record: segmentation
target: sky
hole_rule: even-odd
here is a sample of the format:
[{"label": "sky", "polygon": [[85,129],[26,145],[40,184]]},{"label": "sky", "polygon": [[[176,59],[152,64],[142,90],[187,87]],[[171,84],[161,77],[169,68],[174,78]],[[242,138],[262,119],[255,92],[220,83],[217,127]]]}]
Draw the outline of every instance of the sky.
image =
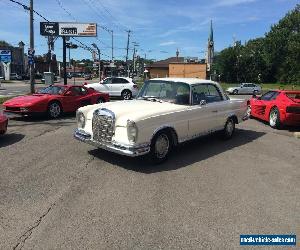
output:
[{"label": "sky", "polygon": [[[114,59],[125,59],[127,42],[127,30],[131,29],[129,58],[132,58],[134,42],[138,43],[137,52],[142,57],[159,60],[175,56],[177,48],[181,56],[188,56],[204,58],[206,50],[211,19],[213,23],[215,51],[219,51],[233,44],[234,39],[244,42],[250,39],[261,37],[270,30],[271,25],[275,24],[290,10],[296,7],[298,0],[212,0],[208,1],[200,0],[64,0],[34,0],[34,9],[42,15],[51,21],[64,22],[94,22],[98,24],[98,38],[89,37],[79,38],[81,42],[88,46],[95,42],[102,51],[102,59],[111,59],[111,34],[104,29],[114,30]],[[29,13],[20,6],[7,0],[0,0],[0,40],[4,40],[16,46],[21,39],[26,45],[26,51],[29,44]],[[34,33],[36,54],[45,54],[47,50],[47,40],[39,34],[39,24],[42,20],[39,16],[35,16],[34,25]],[[91,53],[86,50],[80,48],[71,51],[71,58],[78,59],[92,59]],[[57,38],[54,51],[57,56],[58,60],[62,60],[62,38]],[[29,0],[17,0],[23,4],[29,5]]]}]

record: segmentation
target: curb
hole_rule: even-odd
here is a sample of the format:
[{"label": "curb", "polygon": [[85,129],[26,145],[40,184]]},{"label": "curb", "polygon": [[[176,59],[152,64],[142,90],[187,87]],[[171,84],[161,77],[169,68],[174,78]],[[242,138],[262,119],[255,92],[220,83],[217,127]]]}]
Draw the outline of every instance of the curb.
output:
[{"label": "curb", "polygon": [[300,139],[300,132],[294,132],[294,136],[299,139]]}]

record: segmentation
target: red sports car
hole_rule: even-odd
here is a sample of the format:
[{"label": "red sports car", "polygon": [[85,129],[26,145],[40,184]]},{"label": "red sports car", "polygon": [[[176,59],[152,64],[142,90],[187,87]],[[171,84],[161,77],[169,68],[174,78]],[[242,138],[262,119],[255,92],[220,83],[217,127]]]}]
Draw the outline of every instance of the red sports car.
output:
[{"label": "red sports car", "polygon": [[291,91],[277,90],[273,90],[266,93],[260,97],[253,96],[250,100],[248,104],[248,115],[270,122],[269,123],[272,128],[279,128],[283,125],[300,126],[300,91]]},{"label": "red sports car", "polygon": [[8,119],[5,115],[0,114],[0,134],[3,134],[7,131]]},{"label": "red sports car", "polygon": [[100,103],[109,101],[109,95],[105,93],[98,92],[91,88],[86,88],[85,86],[63,85],[51,85],[47,87],[40,90],[36,93],[32,95],[16,97],[9,100],[3,103],[4,108],[4,112],[17,114],[24,115],[31,115],[40,113],[44,113],[48,114],[50,118],[56,118],[60,116],[64,112],[74,112],[80,107],[88,105]]}]

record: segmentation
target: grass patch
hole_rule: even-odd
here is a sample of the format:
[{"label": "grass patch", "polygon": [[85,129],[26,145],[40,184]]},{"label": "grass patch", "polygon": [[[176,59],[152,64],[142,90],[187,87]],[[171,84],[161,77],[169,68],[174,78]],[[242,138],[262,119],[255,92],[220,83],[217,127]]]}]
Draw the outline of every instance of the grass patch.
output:
[{"label": "grass patch", "polygon": [[16,96],[6,96],[4,97],[0,97],[0,105],[4,103],[6,101],[15,97]]},{"label": "grass patch", "polygon": [[[263,91],[265,91],[273,89],[290,90],[300,90],[300,84],[290,84],[272,83],[263,83],[259,85],[261,86]],[[221,83],[222,88],[225,90],[230,87],[240,86],[238,85],[240,84],[228,83]]]}]

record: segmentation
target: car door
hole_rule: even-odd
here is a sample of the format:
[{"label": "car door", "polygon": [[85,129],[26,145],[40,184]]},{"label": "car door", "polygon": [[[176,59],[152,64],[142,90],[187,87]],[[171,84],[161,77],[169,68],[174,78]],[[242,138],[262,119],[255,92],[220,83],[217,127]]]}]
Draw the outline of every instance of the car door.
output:
[{"label": "car door", "polygon": [[71,112],[76,111],[79,106],[80,93],[80,89],[78,87],[74,86],[73,86],[68,89],[67,90],[63,96],[62,103],[63,101],[63,108],[65,112]]},{"label": "car door", "polygon": [[208,84],[198,84],[192,86],[192,104],[188,111],[189,113],[189,122],[188,126],[189,130],[188,133],[189,137],[195,137],[199,135],[206,134],[216,129],[218,125],[216,124],[217,110],[214,104],[209,102],[208,97],[210,96],[208,86]]},{"label": "car door", "polygon": [[125,88],[126,81],[127,82],[128,81],[122,78],[119,78],[115,77],[117,78],[112,78],[112,82],[111,89],[112,95],[117,96],[121,96],[121,93],[124,88]]},{"label": "car door", "polygon": [[103,80],[103,82],[92,84],[92,86],[90,87],[92,87],[96,90],[100,92],[107,93],[111,95],[111,89],[110,91],[111,87],[112,80],[111,78],[107,78]]},{"label": "car door", "polygon": [[275,97],[275,100],[278,94],[278,92],[276,91],[269,91],[260,97],[256,99],[252,99],[251,106],[251,111],[254,116],[264,120],[266,120],[268,115],[268,106],[270,106],[270,101],[274,100],[273,98]]}]

